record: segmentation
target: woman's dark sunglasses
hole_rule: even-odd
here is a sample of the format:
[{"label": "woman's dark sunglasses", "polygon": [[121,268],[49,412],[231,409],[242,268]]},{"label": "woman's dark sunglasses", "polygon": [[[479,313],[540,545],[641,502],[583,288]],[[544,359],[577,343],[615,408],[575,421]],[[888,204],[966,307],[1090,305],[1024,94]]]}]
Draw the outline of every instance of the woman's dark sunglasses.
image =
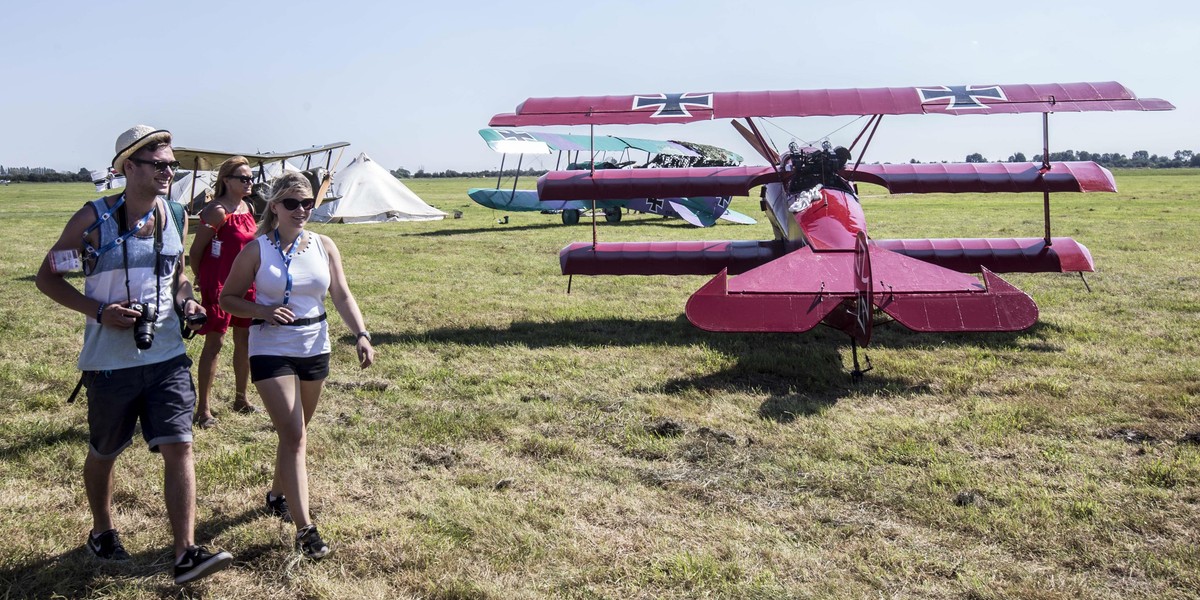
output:
[{"label": "woman's dark sunglasses", "polygon": [[286,210],[293,211],[302,206],[305,210],[312,210],[315,205],[315,200],[312,198],[307,198],[302,200],[293,198],[288,198],[278,201]]},{"label": "woman's dark sunglasses", "polygon": [[161,172],[170,169],[173,171],[178,169],[181,164],[177,161],[152,161],[131,157],[126,159],[140,165],[151,165],[156,171]]},{"label": "woman's dark sunglasses", "polygon": [[250,185],[253,181],[253,176],[242,176],[232,175],[227,177],[229,178],[237,180],[244,184]]}]

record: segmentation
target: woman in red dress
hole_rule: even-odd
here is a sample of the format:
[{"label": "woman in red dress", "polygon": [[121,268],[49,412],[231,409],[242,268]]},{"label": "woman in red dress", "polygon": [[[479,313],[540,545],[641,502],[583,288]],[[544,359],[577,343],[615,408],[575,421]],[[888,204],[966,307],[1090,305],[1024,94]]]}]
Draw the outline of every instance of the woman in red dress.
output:
[{"label": "woman in red dress", "polygon": [[[205,336],[205,343],[199,359],[198,372],[199,387],[195,423],[204,429],[215,425],[217,420],[208,406],[218,360],[228,328],[232,324],[234,342],[233,365],[235,377],[235,397],[232,409],[237,412],[250,413],[259,412],[246,398],[249,374],[248,339],[249,319],[232,316],[219,308],[219,296],[235,257],[255,237],[256,223],[252,208],[245,198],[251,194],[253,179],[247,158],[236,156],[228,159],[219,167],[215,187],[215,198],[199,212],[200,223],[190,248],[189,259],[208,319],[199,333]],[[244,297],[253,302],[256,291],[251,287]]]}]

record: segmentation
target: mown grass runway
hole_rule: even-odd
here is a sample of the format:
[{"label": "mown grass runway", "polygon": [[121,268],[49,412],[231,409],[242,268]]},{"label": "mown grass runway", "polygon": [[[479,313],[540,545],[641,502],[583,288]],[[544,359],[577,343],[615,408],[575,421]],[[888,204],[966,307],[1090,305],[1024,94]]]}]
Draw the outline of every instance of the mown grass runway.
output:
[{"label": "mown grass runway", "polygon": [[[590,239],[590,227],[561,225],[556,215],[496,212],[470,203],[465,189],[495,183],[483,180],[408,180],[427,202],[464,218],[428,223],[312,227],[335,238],[379,351],[377,365],[359,372],[345,327],[336,321],[333,370],[307,445],[314,511],[335,552],[321,563],[303,562],[290,550],[291,529],[258,512],[269,481],[275,439],[266,416],[231,413],[232,375],[226,362],[218,378],[219,427],[197,432],[198,540],[234,552],[235,567],[179,593],[167,576],[170,538],[161,495],[161,461],[138,440],[119,460],[115,516],[133,560],[128,565],[97,565],[81,546],[91,522],[80,480],[87,436],[84,403],[67,405],[84,320],[37,293],[32,275],[69,215],[94,194],[87,185],[12,185],[0,188],[0,414],[0,597],[421,598],[1195,598],[1200,592],[1200,259],[1195,243],[1200,171],[1117,172],[1120,194],[1055,196],[1053,231],[1088,245],[1099,267],[1086,288],[1077,275],[1008,275],[1040,304],[1041,321],[1028,331],[998,335],[925,335],[879,328],[868,354],[875,368],[859,386],[849,383],[849,341],[827,329],[804,335],[717,335],[696,330],[682,317],[683,303],[705,277],[576,278],[569,296],[555,254],[565,243]],[[874,237],[1041,236],[1041,197],[1034,195],[888,197],[864,189],[864,205]],[[767,224],[699,229],[642,215],[628,215],[623,223],[599,225],[600,240],[769,238]],[[743,197],[733,208],[758,217],[757,201]]]}]

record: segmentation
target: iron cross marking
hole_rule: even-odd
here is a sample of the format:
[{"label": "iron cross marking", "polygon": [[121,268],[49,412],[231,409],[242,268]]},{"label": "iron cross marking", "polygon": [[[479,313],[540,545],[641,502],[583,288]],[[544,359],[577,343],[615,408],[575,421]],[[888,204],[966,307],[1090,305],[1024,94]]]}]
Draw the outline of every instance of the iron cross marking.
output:
[{"label": "iron cross marking", "polygon": [[648,207],[650,213],[657,214],[662,214],[664,203],[663,199],[653,198],[649,198],[646,200]]},{"label": "iron cross marking", "polygon": [[713,95],[709,93],[702,94],[688,93],[664,93],[651,96],[634,96],[632,110],[638,110],[657,107],[656,111],[650,118],[687,118],[692,116],[686,107],[713,109]]},{"label": "iron cross marking", "polygon": [[503,140],[524,141],[537,141],[533,135],[527,132],[514,130],[504,130],[496,129],[496,133],[501,136]]},{"label": "iron cross marking", "polygon": [[922,104],[926,104],[949,98],[949,103],[946,110],[974,109],[985,109],[989,107],[980,100],[988,99],[1008,101],[1000,86],[941,86],[934,88],[917,88]]}]

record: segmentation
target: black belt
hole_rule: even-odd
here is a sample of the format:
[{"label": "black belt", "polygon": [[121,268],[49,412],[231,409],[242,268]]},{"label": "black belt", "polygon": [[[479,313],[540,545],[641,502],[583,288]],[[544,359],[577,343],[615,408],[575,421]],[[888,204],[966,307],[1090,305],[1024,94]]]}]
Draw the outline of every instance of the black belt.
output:
[{"label": "black belt", "polygon": [[[327,320],[327,313],[323,313],[317,317],[297,319],[289,323],[281,324],[284,326],[304,326],[318,323]],[[260,319],[252,319],[251,324],[254,325],[261,325],[266,323],[266,320]]]}]

